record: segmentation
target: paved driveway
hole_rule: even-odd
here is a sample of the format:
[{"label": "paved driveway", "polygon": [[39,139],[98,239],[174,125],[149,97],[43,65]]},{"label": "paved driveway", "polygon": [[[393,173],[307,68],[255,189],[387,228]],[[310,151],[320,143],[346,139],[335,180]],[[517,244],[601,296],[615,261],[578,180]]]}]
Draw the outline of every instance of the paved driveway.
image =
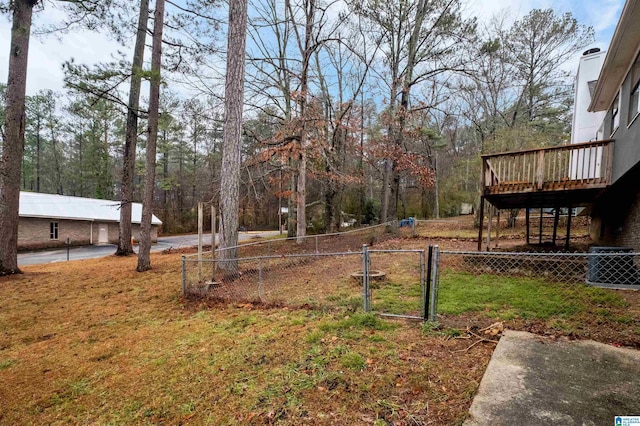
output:
[{"label": "paved driveway", "polygon": [[[18,264],[21,266],[26,265],[59,262],[67,260],[67,248],[18,253]],[[91,246],[73,247],[69,249],[69,260],[75,260],[104,257],[114,254],[116,249],[116,245],[102,245],[98,246]],[[196,246],[198,243],[198,234],[185,235],[160,237],[157,244],[154,244],[151,249],[152,252],[164,250],[168,248],[179,248]],[[246,241],[256,237],[265,237],[277,235],[279,231],[265,231],[263,232],[241,232],[239,235],[239,241]],[[211,233],[203,235],[203,244],[208,245],[211,241]],[[216,235],[216,243],[218,243],[218,235]],[[137,252],[137,245],[133,250]]]}]

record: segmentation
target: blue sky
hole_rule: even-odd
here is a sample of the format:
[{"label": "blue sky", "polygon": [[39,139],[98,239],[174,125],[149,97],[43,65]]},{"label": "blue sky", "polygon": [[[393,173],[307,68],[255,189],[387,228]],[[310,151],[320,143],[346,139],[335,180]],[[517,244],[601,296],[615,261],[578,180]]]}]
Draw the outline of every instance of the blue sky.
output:
[{"label": "blue sky", "polygon": [[[486,19],[500,10],[507,8],[516,16],[525,16],[531,9],[538,8],[544,9],[551,8],[559,12],[571,12],[578,20],[582,24],[594,27],[596,41],[592,47],[598,47],[606,51],[611,39],[624,4],[624,0],[510,0],[506,1],[492,0],[470,0],[468,8],[480,19]],[[577,59],[575,65],[577,68]]]},{"label": "blue sky", "polygon": [[[123,48],[103,34],[84,31],[79,31],[62,35],[58,38],[50,36],[44,39],[33,38],[30,48],[27,87],[28,94],[32,94],[42,89],[61,90],[63,74],[61,68],[63,62],[73,57],[79,63],[91,64],[110,60],[112,54],[119,50],[127,53],[128,48]],[[522,16],[534,8],[552,8],[560,12],[571,12],[581,23],[593,26],[596,33],[596,42],[591,47],[599,47],[605,51],[609,43],[624,3],[623,0],[513,0],[506,1],[489,0],[468,0],[467,12],[471,16],[477,16],[480,20],[487,19],[494,13],[509,8],[514,16]],[[7,82],[7,73],[10,32],[10,21],[5,17],[0,17],[0,81]],[[40,12],[36,19],[54,19],[60,12],[50,7],[44,13]],[[573,62],[566,65],[575,71],[578,61],[579,53]]]}]

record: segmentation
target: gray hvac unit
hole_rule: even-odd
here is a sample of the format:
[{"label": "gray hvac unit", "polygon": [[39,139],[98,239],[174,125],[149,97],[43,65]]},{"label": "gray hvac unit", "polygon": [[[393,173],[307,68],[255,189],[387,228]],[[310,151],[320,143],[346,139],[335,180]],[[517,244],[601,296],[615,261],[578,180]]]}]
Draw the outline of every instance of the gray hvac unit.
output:
[{"label": "gray hvac unit", "polygon": [[638,272],[634,263],[633,249],[622,247],[591,247],[589,250],[588,265],[587,284],[597,286],[620,286],[635,285],[639,284],[638,279]]}]

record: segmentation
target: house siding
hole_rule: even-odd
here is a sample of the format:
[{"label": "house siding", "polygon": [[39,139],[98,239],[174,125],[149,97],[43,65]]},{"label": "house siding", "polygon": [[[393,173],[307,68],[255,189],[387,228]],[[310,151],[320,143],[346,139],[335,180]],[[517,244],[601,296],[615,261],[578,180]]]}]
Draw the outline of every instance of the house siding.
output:
[{"label": "house siding", "polygon": [[[19,221],[18,238],[18,249],[25,250],[62,247],[66,245],[67,238],[70,238],[70,244],[75,246],[97,244],[99,233],[99,224],[105,222],[98,222],[58,219],[38,218],[29,218],[21,217]],[[119,223],[108,223],[108,241],[112,244],[117,244],[119,233]],[[58,222],[58,239],[50,239],[50,222]],[[132,234],[137,242],[139,239],[140,227],[137,223],[132,226]],[[151,231],[151,237],[153,243],[157,242],[158,234],[158,226],[153,225]],[[93,237],[90,235],[93,230]]]},{"label": "house siding", "polygon": [[612,177],[614,183],[628,172],[633,167],[640,162],[640,117],[637,117],[630,125],[629,120],[630,99],[632,87],[632,77],[630,72],[626,77],[620,89],[620,106],[619,115],[620,119],[619,126],[613,135],[611,135],[612,130],[611,125],[611,107],[607,112],[604,123],[604,139],[610,137],[615,140],[615,147]]},{"label": "house siding", "polygon": [[612,175],[612,186],[608,188],[605,194],[594,205],[592,209],[592,218],[590,234],[595,244],[600,245],[622,247],[630,247],[640,252],[640,189],[637,183],[640,179],[640,117],[630,117],[631,99],[631,92],[633,88],[633,79],[632,72],[628,72],[619,90],[620,103],[619,116],[619,125],[613,134],[611,119],[612,115],[612,107],[607,111],[603,122],[604,138],[615,139]]}]

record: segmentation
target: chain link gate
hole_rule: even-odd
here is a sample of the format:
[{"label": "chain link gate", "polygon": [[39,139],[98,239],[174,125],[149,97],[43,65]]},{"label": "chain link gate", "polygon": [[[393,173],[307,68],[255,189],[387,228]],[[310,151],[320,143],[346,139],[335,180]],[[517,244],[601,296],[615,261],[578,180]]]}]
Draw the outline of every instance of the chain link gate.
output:
[{"label": "chain link gate", "polygon": [[429,254],[424,250],[372,250],[363,246],[363,269],[364,273],[363,286],[364,308],[366,312],[374,312],[382,316],[409,319],[426,320],[430,317],[432,309],[431,296],[431,289],[435,289],[435,275],[431,274],[433,254],[433,249],[429,249]]}]

